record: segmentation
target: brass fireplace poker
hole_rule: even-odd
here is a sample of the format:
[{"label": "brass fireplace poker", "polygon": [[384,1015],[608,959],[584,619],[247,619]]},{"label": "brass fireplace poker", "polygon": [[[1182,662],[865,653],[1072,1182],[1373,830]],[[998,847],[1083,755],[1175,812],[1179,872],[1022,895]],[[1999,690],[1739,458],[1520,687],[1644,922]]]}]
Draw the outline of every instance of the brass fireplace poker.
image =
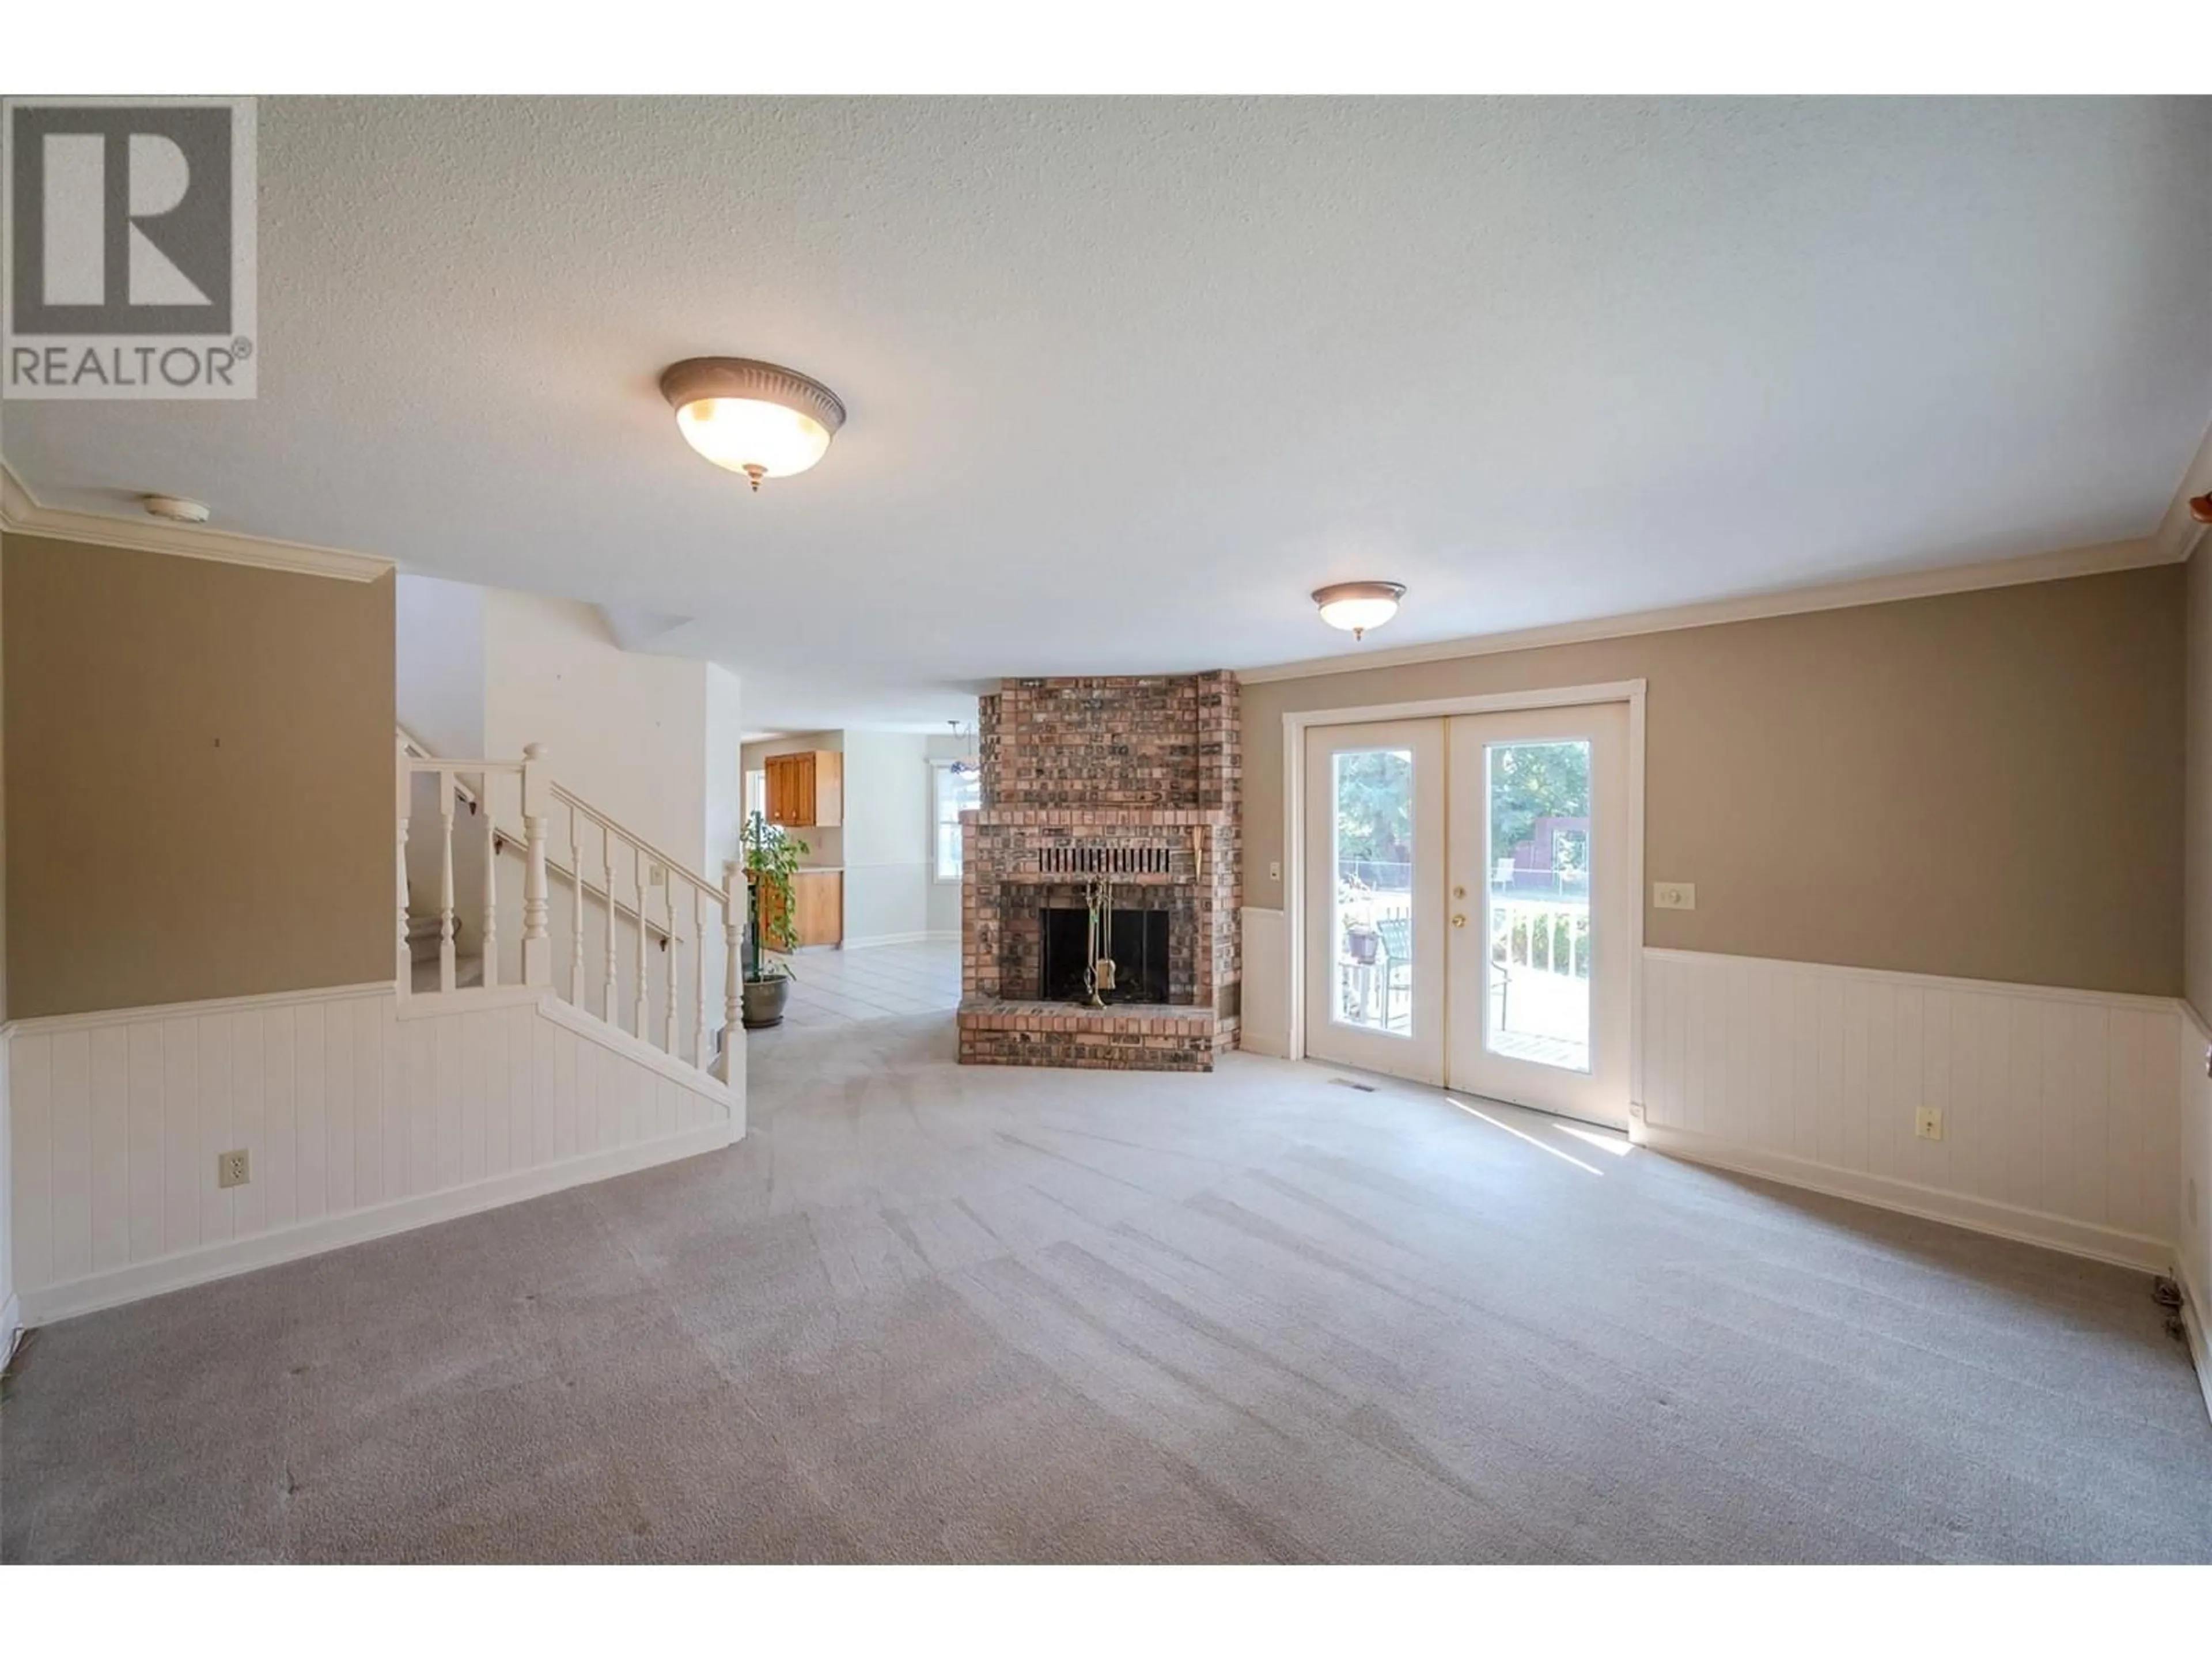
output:
[{"label": "brass fireplace poker", "polygon": [[1103,875],[1092,878],[1085,885],[1085,900],[1088,916],[1087,963],[1083,981],[1089,996],[1088,1007],[1105,1008],[1103,992],[1116,988],[1116,965],[1111,956],[1111,880]]}]

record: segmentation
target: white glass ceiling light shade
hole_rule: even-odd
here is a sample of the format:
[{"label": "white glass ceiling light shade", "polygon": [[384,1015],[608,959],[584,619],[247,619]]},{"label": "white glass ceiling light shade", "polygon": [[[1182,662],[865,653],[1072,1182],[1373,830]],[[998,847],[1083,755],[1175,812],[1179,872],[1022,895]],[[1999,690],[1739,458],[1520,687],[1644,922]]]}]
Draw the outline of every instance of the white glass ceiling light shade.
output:
[{"label": "white glass ceiling light shade", "polygon": [[1319,608],[1322,619],[1332,626],[1352,632],[1357,641],[1369,629],[1380,626],[1395,617],[1406,590],[1404,584],[1380,581],[1362,581],[1331,585],[1315,591],[1310,596]]},{"label": "white glass ceiling light shade", "polygon": [[844,405],[825,386],[796,371],[752,359],[697,358],[678,362],[664,372],[660,388],[676,411],[679,431],[695,451],[716,465],[747,475],[757,492],[763,477],[784,477],[807,471],[821,459],[846,417]]}]

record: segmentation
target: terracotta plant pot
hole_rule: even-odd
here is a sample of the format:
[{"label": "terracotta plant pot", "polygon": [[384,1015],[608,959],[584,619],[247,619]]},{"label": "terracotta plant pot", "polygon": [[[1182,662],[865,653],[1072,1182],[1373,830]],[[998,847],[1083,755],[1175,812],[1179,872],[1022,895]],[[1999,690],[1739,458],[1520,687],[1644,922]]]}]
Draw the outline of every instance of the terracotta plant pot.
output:
[{"label": "terracotta plant pot", "polygon": [[791,982],[787,976],[744,982],[741,1023],[746,1030],[767,1029],[780,1024],[784,1018]]}]

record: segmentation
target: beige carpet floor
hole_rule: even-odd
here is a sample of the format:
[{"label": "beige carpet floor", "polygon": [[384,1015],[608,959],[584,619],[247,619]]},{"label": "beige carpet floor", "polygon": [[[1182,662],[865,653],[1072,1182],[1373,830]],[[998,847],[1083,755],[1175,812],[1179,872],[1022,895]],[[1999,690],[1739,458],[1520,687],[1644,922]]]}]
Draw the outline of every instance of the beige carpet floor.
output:
[{"label": "beige carpet floor", "polygon": [[1238,1057],[1212,1079],[956,1068],[941,1015],[781,1030],[755,1042],[752,1137],[730,1152],[56,1326],[39,1334],[0,1414],[0,1552],[8,1560],[1817,1561],[2162,1559],[2212,1558],[2212,1425],[2143,1277],[1676,1164],[1535,1116],[1404,1089],[1357,1092],[1320,1069]]}]

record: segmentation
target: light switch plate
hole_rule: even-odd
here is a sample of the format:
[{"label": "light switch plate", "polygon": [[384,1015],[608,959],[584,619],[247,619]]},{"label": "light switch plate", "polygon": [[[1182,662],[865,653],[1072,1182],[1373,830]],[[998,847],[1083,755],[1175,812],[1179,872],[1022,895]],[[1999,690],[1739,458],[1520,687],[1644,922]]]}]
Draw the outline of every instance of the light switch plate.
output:
[{"label": "light switch plate", "polygon": [[1268,878],[1270,881],[1279,881],[1281,878],[1281,866],[1279,860],[1270,860],[1268,866]]},{"label": "light switch plate", "polygon": [[1659,882],[1653,884],[1653,907],[1659,909],[1693,910],[1696,907],[1696,891],[1694,884],[1674,882]]}]

